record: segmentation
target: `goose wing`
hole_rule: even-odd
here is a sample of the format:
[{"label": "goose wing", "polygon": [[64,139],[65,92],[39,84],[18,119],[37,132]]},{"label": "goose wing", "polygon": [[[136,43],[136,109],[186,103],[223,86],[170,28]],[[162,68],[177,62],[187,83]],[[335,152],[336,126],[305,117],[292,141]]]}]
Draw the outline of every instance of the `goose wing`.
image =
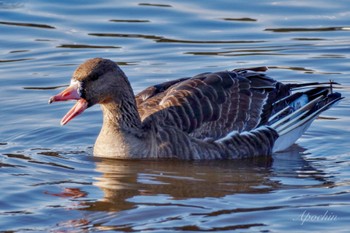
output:
[{"label": "goose wing", "polygon": [[135,97],[137,105],[139,106],[147,100],[148,100],[153,97],[164,92],[172,86],[179,83],[189,79],[191,78],[181,78],[179,79],[173,80],[149,87],[142,91],[138,94]]},{"label": "goose wing", "polygon": [[270,78],[264,74],[255,72],[263,70],[261,68],[252,68],[212,73],[206,73],[200,74],[191,78],[184,78],[150,87],[136,96],[139,112],[143,122],[152,121],[156,120],[158,124],[176,127],[187,133],[197,138],[207,138],[218,139],[233,131],[241,132],[254,129],[258,126],[266,123],[271,114],[273,102],[289,94],[289,89],[284,85]]}]

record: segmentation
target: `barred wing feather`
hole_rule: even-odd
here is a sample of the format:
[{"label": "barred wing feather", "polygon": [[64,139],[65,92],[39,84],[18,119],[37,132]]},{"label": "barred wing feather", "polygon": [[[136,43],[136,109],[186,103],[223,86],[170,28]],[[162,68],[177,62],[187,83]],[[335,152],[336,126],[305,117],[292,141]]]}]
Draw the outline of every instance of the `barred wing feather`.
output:
[{"label": "barred wing feather", "polygon": [[200,74],[192,78],[184,78],[150,87],[136,96],[140,116],[143,121],[151,120],[155,120],[160,124],[176,127],[196,138],[202,139],[207,138],[218,139],[223,137],[233,131],[239,132],[252,130],[261,125],[266,124],[272,110],[270,106],[277,99],[288,95],[290,93],[284,85],[268,77],[261,73],[251,72],[244,69],[239,70]]}]

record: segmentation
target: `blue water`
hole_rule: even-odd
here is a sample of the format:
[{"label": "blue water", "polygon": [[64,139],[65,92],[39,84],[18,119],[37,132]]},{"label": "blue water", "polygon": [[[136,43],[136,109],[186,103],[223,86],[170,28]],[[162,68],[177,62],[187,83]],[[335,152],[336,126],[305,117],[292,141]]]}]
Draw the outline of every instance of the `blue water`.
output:
[{"label": "blue water", "polygon": [[[350,149],[349,107],[350,93],[350,3],[344,0],[334,1],[319,0],[299,1],[237,1],[227,0],[205,1],[83,1],[79,0],[61,1],[8,1],[0,0],[0,172],[0,231],[19,232],[233,232],[348,232],[349,221]],[[82,62],[93,57],[105,57],[118,62],[129,78],[136,93],[151,85],[168,80],[204,72],[255,66],[269,66],[268,75],[284,82],[336,81],[343,85],[338,89],[346,98],[315,121],[305,135],[287,152],[273,155],[272,160],[197,162],[165,162],[117,161],[94,159],[91,150],[101,125],[101,113],[98,106],[93,107],[64,127],[59,126],[59,121],[72,105],[72,102],[47,105],[48,98],[68,84],[73,71]]]}]

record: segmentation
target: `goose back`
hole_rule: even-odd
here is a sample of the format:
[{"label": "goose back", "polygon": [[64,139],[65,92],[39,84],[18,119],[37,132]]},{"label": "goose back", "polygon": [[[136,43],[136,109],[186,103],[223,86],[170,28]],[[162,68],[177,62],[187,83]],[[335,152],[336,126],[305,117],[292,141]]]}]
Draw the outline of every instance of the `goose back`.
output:
[{"label": "goose back", "polygon": [[218,139],[233,131],[239,132],[252,130],[258,126],[266,124],[273,110],[274,112],[272,103],[290,94],[289,88],[281,83],[271,78],[260,72],[254,72],[264,70],[261,68],[252,68],[210,73],[205,73],[197,75],[191,78],[183,78],[149,87],[136,96],[136,100],[141,119],[145,124],[148,121],[154,121],[163,126],[171,126],[191,135],[193,137],[201,139],[207,138]]}]

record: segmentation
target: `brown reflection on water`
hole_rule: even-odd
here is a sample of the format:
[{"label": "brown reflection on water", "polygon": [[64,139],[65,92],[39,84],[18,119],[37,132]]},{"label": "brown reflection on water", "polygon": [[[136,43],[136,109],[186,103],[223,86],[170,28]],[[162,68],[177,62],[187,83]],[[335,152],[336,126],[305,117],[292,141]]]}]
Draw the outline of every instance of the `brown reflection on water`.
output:
[{"label": "brown reflection on water", "polygon": [[42,86],[44,87],[36,86],[29,86],[23,87],[23,89],[28,90],[51,90],[58,89],[63,87],[67,87],[69,85],[60,85],[58,86]]},{"label": "brown reflection on water", "polygon": [[108,21],[111,21],[109,22],[124,23],[147,23],[151,22],[150,20],[146,20],[134,19],[112,19]]},{"label": "brown reflection on water", "polygon": [[[249,214],[263,214],[267,211],[274,210],[278,211],[290,208],[289,204],[267,204],[260,207],[249,206],[243,207],[232,203],[222,208],[211,208],[207,206],[208,198],[220,199],[235,194],[248,194],[246,198],[259,198],[263,194],[289,189],[332,188],[335,184],[329,179],[330,175],[313,167],[309,162],[303,159],[302,154],[304,149],[294,145],[289,151],[275,154],[271,158],[247,160],[225,161],[205,161],[201,162],[181,161],[131,161],[100,159],[95,160],[96,170],[100,175],[96,176],[93,185],[103,191],[103,196],[97,200],[92,200],[89,193],[78,187],[66,187],[59,193],[46,193],[62,198],[75,199],[73,207],[65,207],[86,211],[82,218],[72,219],[58,223],[58,232],[62,232],[62,229],[85,228],[103,230],[109,230],[133,232],[140,224],[141,217],[147,219],[151,216],[144,216],[145,213],[152,215],[157,221],[157,216],[167,216],[166,211],[178,208],[184,210],[192,209],[193,211],[189,216],[181,215],[169,217],[158,222],[184,221],[188,222],[200,218],[209,219],[225,219],[227,215],[232,214],[243,217]],[[248,223],[244,222],[240,224],[236,220],[229,225],[212,227],[212,231],[246,229],[258,226],[265,226],[259,221]],[[195,231],[204,230],[195,224],[185,225],[180,226],[176,224],[161,229],[172,231],[180,230]],[[282,182],[284,178],[295,181],[290,184]],[[139,212],[139,217],[133,215],[129,211]],[[298,178],[302,181],[308,179],[313,182],[298,182]],[[144,212],[142,206],[147,208]]]},{"label": "brown reflection on water", "polygon": [[38,28],[51,29],[55,29],[55,27],[48,25],[44,24],[30,23],[13,22],[5,21],[0,21],[0,24],[14,26],[16,26],[31,27]]},{"label": "brown reflection on water", "polygon": [[31,58],[24,58],[22,59],[11,59],[1,60],[0,58],[0,63],[5,63],[14,62],[18,62],[30,60],[34,60]]},{"label": "brown reflection on water", "polygon": [[291,40],[302,41],[320,41],[327,40],[323,38],[309,37],[296,37],[298,38],[294,38]]},{"label": "brown reflection on water", "polygon": [[87,35],[91,36],[104,37],[135,38],[148,39],[153,40],[158,43],[174,43],[195,44],[231,44],[258,43],[262,43],[266,41],[261,40],[190,40],[176,39],[168,38],[161,36],[154,35],[138,34],[132,34],[110,33],[90,33]]},{"label": "brown reflection on water", "polygon": [[292,54],[285,53],[283,52],[288,50],[288,48],[280,46],[254,46],[253,48],[251,47],[247,48],[241,47],[233,49],[227,49],[220,51],[188,51],[183,53],[186,54],[204,56],[247,56],[262,55],[266,55],[287,56]]},{"label": "brown reflection on water", "polygon": [[[6,153],[2,155],[6,157],[6,158],[10,158],[13,160],[19,160],[24,161],[30,163],[42,165],[46,165],[52,167],[57,167],[71,170],[75,170],[74,169],[73,167],[54,162],[48,162],[40,160],[35,159],[27,155],[20,153]],[[46,156],[59,157],[60,157],[59,153],[58,152],[54,152],[48,151],[46,152],[38,152],[38,154]],[[30,165],[7,164],[3,164],[3,166],[23,167],[30,167]],[[40,185],[41,184],[36,184],[32,186]],[[1,168],[1,164],[0,162],[0,166]],[[1,157],[1,153],[0,155]]]},{"label": "brown reflection on water", "polygon": [[96,49],[106,49],[104,48],[111,49],[121,48],[117,46],[98,45],[94,45],[82,44],[63,44],[56,47],[59,48],[65,48],[80,49],[84,49],[88,48],[87,49],[91,48]]},{"label": "brown reflection on water", "polygon": [[173,7],[171,5],[167,4],[161,4],[147,3],[140,3],[137,5],[142,6],[146,6],[161,7]]},{"label": "brown reflection on water", "polygon": [[244,18],[223,18],[223,20],[228,21],[237,21],[250,22],[254,22],[258,21],[257,19],[246,17],[242,17]]},{"label": "brown reflection on water", "polygon": [[323,72],[311,69],[305,67],[289,66],[268,66],[269,69],[283,69],[297,71],[303,71],[304,73],[315,74],[340,74],[342,73],[336,72]]},{"label": "brown reflection on water", "polygon": [[[272,158],[268,158],[250,160],[218,161],[193,162],[185,161],[131,161],[109,160],[103,159],[96,162],[96,171],[100,172],[101,176],[95,178],[94,184],[102,190],[104,194],[102,199],[89,203],[83,203],[84,209],[94,211],[120,211],[135,208],[138,204],[127,200],[137,196],[146,196],[167,195],[174,199],[180,200],[182,199],[212,197],[219,198],[225,196],[239,193],[254,194],[260,194],[267,193],[280,188],[283,184],[278,181],[269,179],[278,175],[298,178],[299,175],[304,173],[312,179],[320,181],[319,185],[330,184],[323,179],[325,174],[321,171],[317,171],[306,161],[302,159],[301,154],[302,149],[299,147],[293,147],[290,151],[278,154]],[[155,205],[160,203],[151,203]],[[299,170],[302,166],[303,170]]]},{"label": "brown reflection on water", "polygon": [[328,27],[310,28],[294,28],[290,27],[292,28],[269,28],[265,29],[265,31],[280,32],[284,33],[293,32],[313,32],[330,31],[335,31],[350,30],[346,27]]},{"label": "brown reflection on water", "polygon": [[[200,162],[178,161],[129,161],[107,160],[104,159],[96,162],[96,170],[102,173],[101,177],[96,177],[95,185],[99,187],[104,193],[103,199],[96,202],[91,205],[90,210],[118,211],[133,208],[135,204],[127,201],[127,199],[140,195],[145,196],[162,194],[171,196],[174,199],[181,199],[207,197],[221,197],[228,194],[237,193],[244,193],[267,192],[272,190],[276,184],[265,179],[269,176],[272,160],[266,159],[239,161],[214,161]],[[256,189],[255,187],[264,185],[263,188]]]}]

